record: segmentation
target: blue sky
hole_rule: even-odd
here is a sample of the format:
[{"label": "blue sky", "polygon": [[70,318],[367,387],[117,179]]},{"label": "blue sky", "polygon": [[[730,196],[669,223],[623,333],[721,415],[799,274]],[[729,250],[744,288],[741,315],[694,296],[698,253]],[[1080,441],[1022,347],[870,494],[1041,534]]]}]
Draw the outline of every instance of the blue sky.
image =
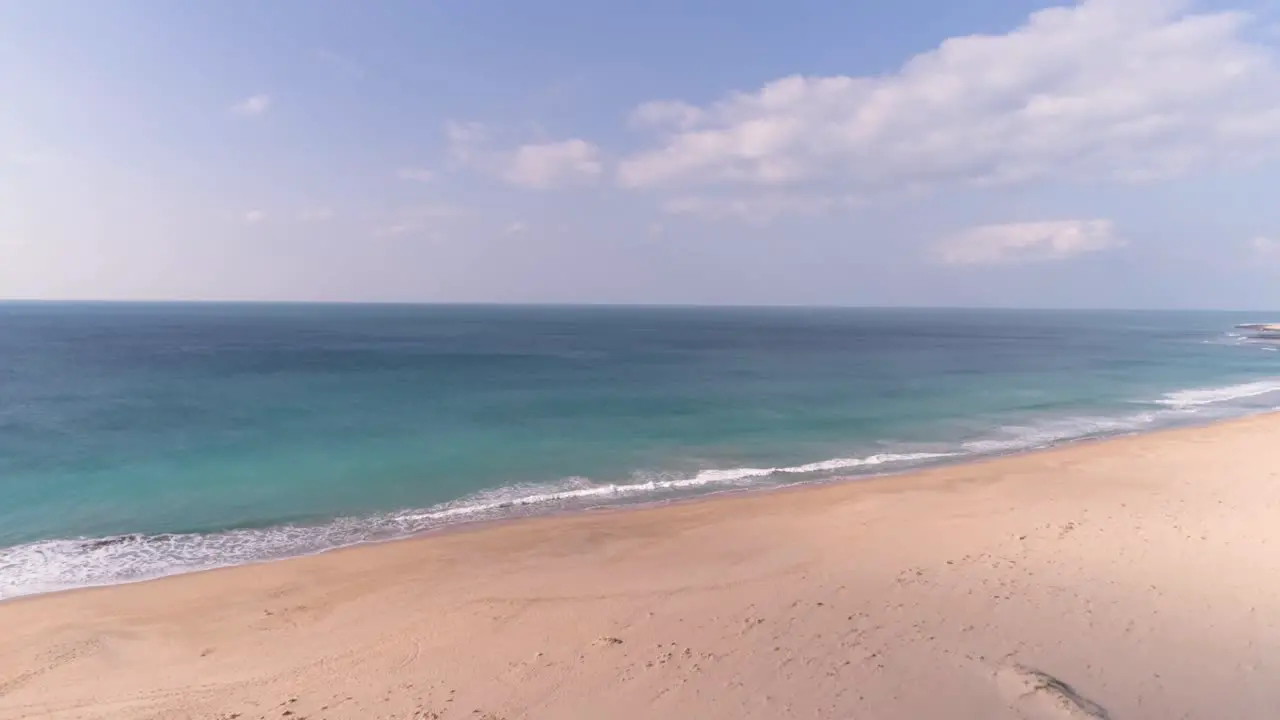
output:
[{"label": "blue sky", "polygon": [[49,2],[0,2],[0,296],[9,298],[1168,307],[1280,308],[1280,9],[1277,5],[1178,0],[806,2],[286,2]]}]

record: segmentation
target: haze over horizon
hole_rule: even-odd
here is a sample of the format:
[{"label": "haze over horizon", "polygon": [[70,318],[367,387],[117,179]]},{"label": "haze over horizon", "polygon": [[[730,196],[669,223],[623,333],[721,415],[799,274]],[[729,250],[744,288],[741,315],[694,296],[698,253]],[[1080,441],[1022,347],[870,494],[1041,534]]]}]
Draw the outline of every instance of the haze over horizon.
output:
[{"label": "haze over horizon", "polygon": [[164,298],[122,299],[74,298],[64,299],[17,298],[0,298],[0,307],[85,306],[121,307],[126,306],[180,307],[185,306],[263,306],[363,307],[536,309],[703,310],[855,311],[984,312],[1069,313],[1165,313],[1258,314],[1256,322],[1270,324],[1271,315],[1280,316],[1280,309],[1271,308],[1223,307],[1181,308],[1177,307],[1131,307],[1111,306],[1077,307],[1020,305],[936,305],[808,304],[786,303],[761,304],[745,303],[696,303],[553,301],[540,302],[372,300],[256,299],[171,299]]},{"label": "haze over horizon", "polygon": [[610,8],[578,0],[536,7],[508,1],[429,6],[405,1],[170,4],[149,0],[95,6],[57,0],[0,7],[0,299],[1103,308],[1280,308],[1280,208],[1269,192],[1280,185],[1280,3],[1209,0],[1130,0],[853,3],[673,2]]}]

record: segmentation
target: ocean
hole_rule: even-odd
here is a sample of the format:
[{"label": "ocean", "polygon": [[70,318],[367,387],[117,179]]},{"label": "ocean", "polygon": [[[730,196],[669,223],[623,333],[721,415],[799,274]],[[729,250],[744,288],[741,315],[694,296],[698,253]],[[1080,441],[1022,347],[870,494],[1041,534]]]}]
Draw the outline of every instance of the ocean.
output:
[{"label": "ocean", "polygon": [[1234,324],[1277,319],[1259,314],[1195,312],[1091,312],[881,309],[753,309],[234,304],[72,304],[0,303],[0,599],[279,558],[414,534],[461,522],[675,499],[726,491],[858,478],[1095,438],[1203,422],[1280,408],[1280,346],[1245,337]]}]

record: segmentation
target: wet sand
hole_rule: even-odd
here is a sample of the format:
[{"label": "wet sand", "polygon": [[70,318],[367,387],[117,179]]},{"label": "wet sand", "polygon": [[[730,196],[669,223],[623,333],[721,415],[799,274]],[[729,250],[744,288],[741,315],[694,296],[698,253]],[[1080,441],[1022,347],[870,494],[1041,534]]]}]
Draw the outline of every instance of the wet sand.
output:
[{"label": "wet sand", "polygon": [[712,498],[662,507],[517,520],[299,559],[0,602],[0,718],[578,719],[683,718],[882,718],[887,720],[1041,718],[1264,718],[1280,710],[1280,416],[1265,416],[864,481]]}]

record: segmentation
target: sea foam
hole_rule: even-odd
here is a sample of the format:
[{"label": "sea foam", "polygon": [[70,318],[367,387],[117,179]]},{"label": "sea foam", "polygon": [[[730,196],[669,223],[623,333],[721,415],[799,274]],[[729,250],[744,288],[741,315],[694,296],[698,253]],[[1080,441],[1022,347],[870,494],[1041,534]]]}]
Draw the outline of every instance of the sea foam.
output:
[{"label": "sea foam", "polygon": [[1227,402],[1266,395],[1273,393],[1280,393],[1280,378],[1218,387],[1182,390],[1165,394],[1158,403],[1174,408],[1186,408]]}]

